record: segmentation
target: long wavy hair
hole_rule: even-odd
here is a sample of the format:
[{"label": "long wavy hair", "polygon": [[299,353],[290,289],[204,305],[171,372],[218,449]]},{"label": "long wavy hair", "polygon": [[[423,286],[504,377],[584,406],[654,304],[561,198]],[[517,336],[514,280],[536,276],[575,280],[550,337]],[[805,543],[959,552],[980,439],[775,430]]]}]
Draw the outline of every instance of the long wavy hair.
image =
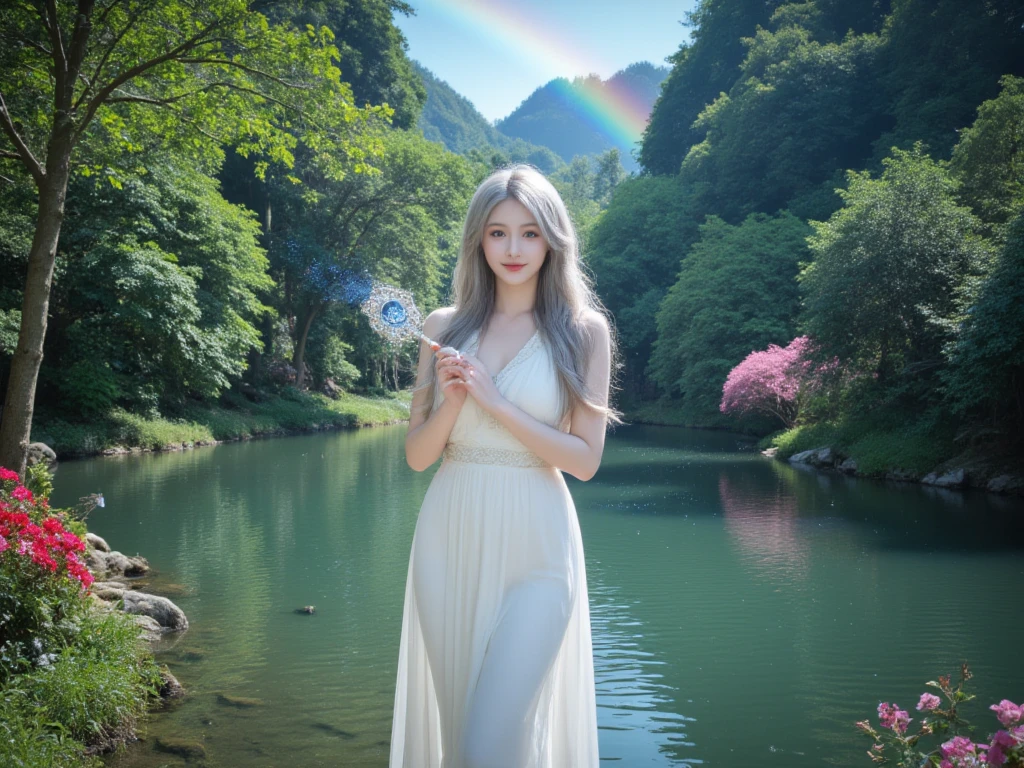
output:
[{"label": "long wavy hair", "polygon": [[[483,331],[492,316],[496,301],[496,277],[486,260],[482,243],[486,224],[494,207],[508,198],[517,200],[533,215],[550,250],[539,272],[534,313],[535,324],[549,344],[560,386],[561,424],[565,425],[575,407],[580,403],[603,414],[609,422],[623,424],[622,413],[611,406],[610,392],[608,406],[600,405],[586,384],[586,368],[595,342],[584,321],[588,309],[605,316],[611,333],[611,389],[615,389],[621,363],[618,341],[611,315],[596,296],[590,276],[581,268],[578,238],[565,205],[554,186],[534,166],[515,164],[495,171],[480,184],[471,201],[464,225],[458,261],[454,270],[450,303],[455,308],[449,323],[435,340],[458,349],[469,340],[474,331]],[[414,390],[428,389],[427,413],[433,408],[437,384],[436,370],[431,364],[426,381]]]}]

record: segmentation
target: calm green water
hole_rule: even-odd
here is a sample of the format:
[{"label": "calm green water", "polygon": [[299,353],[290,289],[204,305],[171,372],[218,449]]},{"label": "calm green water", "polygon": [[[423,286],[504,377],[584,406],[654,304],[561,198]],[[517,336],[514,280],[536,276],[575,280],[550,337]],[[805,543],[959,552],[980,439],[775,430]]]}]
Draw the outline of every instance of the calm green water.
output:
[{"label": "calm green water", "polygon": [[[976,723],[996,724],[986,706],[1002,698],[1024,699],[1024,668],[1020,664],[1020,586],[1024,568],[1024,504],[983,494],[946,492],[803,472],[737,448],[735,438],[719,433],[639,426],[622,428],[609,437],[601,471],[589,484],[567,478],[578,509],[588,563],[602,758],[609,766],[866,766],[868,741],[852,727],[885,699],[912,710],[926,682],[968,660],[975,673]],[[59,468],[54,503],[67,506],[86,493],[103,491],[108,505],[92,514],[89,526],[126,554],[143,553],[155,568],[152,586],[179,584],[187,593],[174,599],[188,614],[192,627],[159,654],[192,693],[184,703],[147,723],[147,739],[110,764],[119,768],[184,764],[182,759],[153,751],[156,735],[184,736],[204,742],[212,766],[386,766],[404,584],[416,514],[433,472],[415,473],[404,464],[404,426],[225,445],[180,453],[68,462]],[[240,710],[217,702],[220,693],[263,699],[263,706]],[[317,605],[314,617],[293,613],[305,604]]]}]

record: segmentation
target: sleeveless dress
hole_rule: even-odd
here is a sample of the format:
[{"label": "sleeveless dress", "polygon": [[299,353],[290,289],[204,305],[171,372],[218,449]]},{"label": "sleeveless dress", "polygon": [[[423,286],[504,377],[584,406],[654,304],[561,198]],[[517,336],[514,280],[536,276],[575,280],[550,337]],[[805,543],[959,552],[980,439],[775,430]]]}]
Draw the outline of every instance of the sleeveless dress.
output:
[{"label": "sleeveless dress", "polygon": [[[542,460],[467,396],[423,501],[413,537],[406,584],[390,750],[390,768],[475,768],[482,765],[515,768],[597,768],[599,762],[591,630],[583,547],[575,507],[561,471]],[[569,419],[558,425],[560,394],[551,352],[539,329],[493,380],[504,398],[536,419],[567,432]],[[464,351],[475,353],[479,334],[474,333]],[[438,387],[433,404],[437,408],[444,398]]]}]

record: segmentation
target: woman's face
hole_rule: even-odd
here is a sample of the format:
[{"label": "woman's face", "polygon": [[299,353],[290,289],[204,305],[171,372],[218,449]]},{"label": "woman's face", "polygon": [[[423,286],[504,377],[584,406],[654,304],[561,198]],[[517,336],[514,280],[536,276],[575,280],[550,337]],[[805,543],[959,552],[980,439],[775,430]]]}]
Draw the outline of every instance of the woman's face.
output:
[{"label": "woman's face", "polygon": [[497,278],[509,284],[518,285],[534,279],[542,266],[550,247],[542,236],[538,223],[526,207],[510,197],[494,207],[484,229],[482,245],[487,262]]}]

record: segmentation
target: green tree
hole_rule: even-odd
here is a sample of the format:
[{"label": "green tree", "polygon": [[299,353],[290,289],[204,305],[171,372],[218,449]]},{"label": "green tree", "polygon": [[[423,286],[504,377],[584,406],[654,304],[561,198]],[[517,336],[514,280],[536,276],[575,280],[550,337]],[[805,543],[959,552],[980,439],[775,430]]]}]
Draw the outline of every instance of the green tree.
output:
[{"label": "green tree", "polygon": [[[120,189],[84,176],[71,179],[59,253],[57,276],[51,298],[51,326],[39,382],[53,381],[66,403],[89,371],[110,370],[127,405],[153,409],[157,393],[164,404],[179,404],[186,396],[215,397],[245,370],[248,352],[261,346],[257,323],[269,310],[258,297],[272,287],[266,255],[258,243],[259,227],[254,212],[228,203],[220,194],[215,180],[171,158],[151,158],[145,175],[125,179]],[[83,374],[75,381],[62,375],[75,364]]]},{"label": "green tree", "polygon": [[958,412],[979,411],[990,426],[1000,427],[1008,434],[1019,435],[1024,419],[1024,215],[1020,215],[1008,227],[1006,242],[999,255],[995,267],[982,284],[977,300],[963,316],[955,337],[946,349],[950,365],[943,375],[947,398]]},{"label": "green tree", "polygon": [[587,261],[595,276],[597,289],[602,301],[615,317],[626,365],[625,378],[628,387],[635,393],[643,390],[644,372],[656,334],[655,313],[669,286],[675,281],[680,262],[699,236],[697,212],[693,192],[674,177],[648,177],[629,178],[618,186],[609,206],[596,223],[590,237]]},{"label": "green tree", "polygon": [[[828,216],[840,203],[832,194],[835,169],[860,167],[871,154],[884,105],[876,95],[878,90],[872,67],[880,41],[873,35],[850,36],[840,43],[820,43],[813,40],[809,31],[799,26],[784,26],[775,33],[761,29],[748,42],[748,52],[735,85],[703,111],[693,127],[704,136],[686,155],[681,170],[684,181],[708,183],[707,208],[733,222],[754,211],[772,212],[788,206],[801,213],[810,206],[817,215]],[[827,185],[826,201],[818,201],[823,183]],[[793,197],[804,197],[794,206]]]},{"label": "green tree", "polygon": [[266,12],[271,21],[278,23],[290,23],[299,29],[327,27],[333,33],[340,54],[339,65],[344,79],[351,87],[355,104],[386,104],[394,110],[392,125],[405,129],[414,126],[427,98],[426,88],[407,55],[407,41],[392,19],[395,14],[414,15],[412,6],[400,0],[287,0],[267,5]]},{"label": "green tree", "polygon": [[700,0],[694,11],[686,13],[686,25],[693,28],[692,43],[685,43],[668,59],[673,67],[661,90],[644,133],[639,159],[645,169],[654,174],[675,174],[691,146],[701,141],[702,135],[691,127],[700,113],[723,92],[728,92],[735,81],[747,52],[741,38],[753,35],[759,26],[767,25],[773,11],[781,2],[777,0]]},{"label": "green tree", "polygon": [[22,471],[31,428],[36,385],[46,331],[49,297],[69,178],[74,173],[102,173],[118,184],[120,175],[137,167],[140,150],[150,146],[162,147],[209,169],[223,159],[222,145],[235,143],[241,153],[259,152],[268,158],[258,168],[261,173],[269,162],[289,164],[300,139],[336,175],[343,175],[348,161],[358,169],[372,147],[353,129],[377,116],[388,117],[388,109],[358,109],[335,64],[339,55],[328,30],[300,32],[284,25],[271,26],[257,9],[263,4],[241,0],[196,4],[173,0],[80,0],[76,3],[19,4],[5,7],[0,16],[0,125],[6,146],[0,144],[0,159],[16,162],[38,190],[38,204],[34,237],[29,253],[18,346],[12,359],[0,431],[0,464]]},{"label": "green tree", "polygon": [[990,265],[989,247],[978,235],[980,224],[968,208],[956,204],[956,184],[944,167],[927,156],[919,143],[910,151],[894,148],[879,179],[866,172],[849,172],[849,188],[839,192],[845,203],[827,222],[812,222],[815,232],[809,240],[814,259],[799,275],[804,297],[803,331],[818,343],[822,353],[852,363],[855,369],[876,374],[880,386],[888,387],[899,373],[909,377],[942,364],[941,347],[949,332],[947,321],[957,313],[957,298],[973,277],[985,274]]},{"label": "green tree", "polygon": [[305,348],[313,323],[336,300],[349,272],[367,270],[375,277],[413,289],[419,307],[427,308],[439,300],[443,256],[453,250],[458,239],[458,227],[474,183],[473,168],[466,160],[410,131],[389,130],[382,134],[383,154],[375,163],[376,174],[349,175],[339,181],[322,174],[315,164],[300,163],[296,170],[305,184],[298,188],[285,179],[273,180],[271,194],[277,199],[278,223],[270,232],[270,253],[282,275],[286,293],[285,312],[295,319],[293,362],[303,387]]},{"label": "green tree", "polygon": [[961,183],[960,199],[971,207],[986,224],[993,225],[997,232],[1024,208],[1024,79],[1007,75],[1001,79],[1002,90],[997,98],[984,102],[978,107],[977,118],[971,126],[961,131],[960,139],[953,152],[950,169]]},{"label": "green tree", "polygon": [[683,410],[690,423],[711,426],[724,421],[719,411],[723,385],[730,371],[754,350],[764,349],[770,344],[785,346],[795,336],[800,297],[795,279],[800,261],[806,261],[808,226],[786,211],[774,217],[753,213],[736,227],[712,215],[700,229],[700,238],[683,261],[676,280],[661,303],[656,316],[657,334],[649,364],[651,378],[670,396],[680,398]]}]

